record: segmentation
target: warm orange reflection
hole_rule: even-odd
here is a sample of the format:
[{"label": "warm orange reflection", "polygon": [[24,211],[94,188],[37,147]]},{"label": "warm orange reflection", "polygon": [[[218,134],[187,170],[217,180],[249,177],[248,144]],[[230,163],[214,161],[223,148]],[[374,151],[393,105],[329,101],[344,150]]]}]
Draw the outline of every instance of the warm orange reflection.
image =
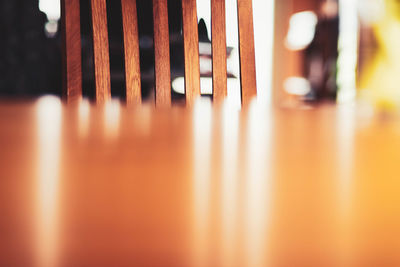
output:
[{"label": "warm orange reflection", "polygon": [[110,100],[105,104],[104,111],[104,116],[105,120],[104,125],[104,130],[106,138],[107,139],[112,140],[118,137],[120,124],[120,113],[121,105],[119,101],[115,100]]},{"label": "warm orange reflection", "polygon": [[271,118],[268,114],[266,106],[253,101],[249,111],[247,123],[247,137],[246,144],[247,148],[246,155],[246,173],[245,178],[246,196],[245,213],[243,217],[245,218],[245,254],[247,266],[256,267],[265,266],[265,259],[267,251],[266,247],[267,225],[268,227],[267,214],[269,207],[269,183],[272,175],[270,161],[270,128]]},{"label": "warm orange reflection", "polygon": [[211,143],[212,121],[212,105],[210,101],[200,98],[196,102],[194,107],[193,122],[194,146],[194,213],[194,217],[195,237],[194,235],[195,246],[194,250],[197,266],[205,266],[206,264],[209,243],[207,241],[209,240],[210,202],[210,189],[211,167]]},{"label": "warm orange reflection", "polygon": [[89,132],[90,112],[90,104],[88,100],[86,99],[82,99],[79,104],[79,117],[78,124],[79,137],[81,138],[85,138],[88,136]]},{"label": "warm orange reflection", "polygon": [[353,171],[355,152],[354,150],[355,142],[356,114],[355,106],[351,105],[342,105],[338,107],[336,120],[338,140],[336,156],[338,164],[337,175],[337,202],[336,202],[338,213],[337,211],[339,229],[337,231],[339,235],[338,239],[340,250],[340,257],[339,262],[348,263],[350,259],[349,255],[353,246],[352,241],[352,232],[350,228],[352,217],[352,202],[351,195],[354,188],[354,181],[355,179]]},{"label": "warm orange reflection", "polygon": [[338,167],[339,165],[338,173],[340,201],[341,209],[345,214],[349,212],[349,204],[351,200],[350,196],[353,183],[354,175],[352,172],[352,168],[354,165],[354,158],[355,154],[354,149],[354,141],[355,136],[354,135],[356,125],[356,111],[354,106],[348,105],[343,105],[338,107],[337,114],[337,125],[338,145],[337,158],[339,162]]},{"label": "warm orange reflection", "polygon": [[[113,106],[82,106],[78,114],[75,106],[62,105],[58,99],[46,97],[34,104],[0,105],[0,122],[4,126],[0,132],[0,163],[5,162],[0,169],[0,262],[0,266],[99,266],[244,266],[319,266],[384,267],[400,266],[400,178],[400,126],[398,115],[375,115],[353,107],[323,106],[306,110],[280,109],[269,110],[265,105],[251,104],[240,111],[226,103],[222,107],[200,99],[192,109],[178,108],[159,110],[151,106],[136,108]],[[89,123],[91,127],[86,134],[75,130]],[[103,123],[116,131],[116,135],[107,135]]]},{"label": "warm orange reflection", "polygon": [[137,110],[131,115],[132,117],[133,127],[136,133],[140,133],[141,135],[146,136],[150,135],[151,131],[151,127],[152,117],[153,107],[149,105],[144,105]]},{"label": "warm orange reflection", "polygon": [[53,267],[57,265],[58,243],[58,212],[60,165],[60,148],[61,122],[62,116],[61,103],[59,99],[54,97],[46,97],[39,100],[37,104],[38,149],[37,198],[37,238],[38,244],[37,246],[38,266],[45,267]]},{"label": "warm orange reflection", "polygon": [[238,196],[239,160],[238,155],[239,151],[239,111],[226,100],[223,107],[223,118],[222,122],[223,126],[222,133],[222,186],[221,190],[222,210],[222,226],[221,230],[222,238],[222,260],[223,266],[235,266],[237,259],[237,253],[238,249],[237,245],[238,239],[238,232],[239,226],[237,220],[239,216],[237,206],[238,208]]}]

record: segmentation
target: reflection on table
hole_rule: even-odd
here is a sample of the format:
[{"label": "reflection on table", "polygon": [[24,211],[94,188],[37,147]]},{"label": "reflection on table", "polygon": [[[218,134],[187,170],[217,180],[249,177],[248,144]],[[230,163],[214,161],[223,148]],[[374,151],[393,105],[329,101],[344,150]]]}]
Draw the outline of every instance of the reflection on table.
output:
[{"label": "reflection on table", "polygon": [[46,97],[34,102],[22,103],[1,103],[0,108],[0,188],[1,234],[0,265],[5,266],[319,266],[396,266],[400,264],[400,223],[399,193],[400,126],[397,116],[379,116],[359,107],[335,106],[301,109],[270,109],[256,102],[240,110],[227,102],[219,106],[206,101],[198,101],[192,110],[178,107],[160,111],[152,106],[131,107],[115,102],[96,107],[85,101],[75,106],[66,106],[56,98]]}]

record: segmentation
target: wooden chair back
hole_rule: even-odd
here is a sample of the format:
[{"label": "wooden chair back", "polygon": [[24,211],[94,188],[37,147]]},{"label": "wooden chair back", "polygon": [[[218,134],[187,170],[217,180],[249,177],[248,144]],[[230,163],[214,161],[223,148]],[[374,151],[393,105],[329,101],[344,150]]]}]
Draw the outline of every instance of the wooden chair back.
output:
[{"label": "wooden chair back", "polygon": [[[79,0],[61,0],[62,12],[63,47],[63,94],[69,103],[82,97],[81,39],[80,34],[80,11]],[[154,41],[155,59],[155,97],[157,106],[171,106],[171,82],[168,13],[167,0],[153,0]],[[96,100],[99,104],[111,98],[110,64],[107,19],[106,0],[91,0],[91,12],[93,39]],[[125,71],[126,85],[126,103],[141,103],[141,83],[137,9],[135,0],[121,0],[124,43]],[[243,105],[247,103],[256,95],[256,81],[252,0],[237,0],[238,12],[241,92]],[[196,0],[182,0],[182,10],[185,72],[185,85],[186,103],[190,106],[200,94],[199,43],[197,17]],[[227,96],[227,60],[225,14],[225,0],[211,0],[212,29],[213,89],[213,101],[220,101]]]}]

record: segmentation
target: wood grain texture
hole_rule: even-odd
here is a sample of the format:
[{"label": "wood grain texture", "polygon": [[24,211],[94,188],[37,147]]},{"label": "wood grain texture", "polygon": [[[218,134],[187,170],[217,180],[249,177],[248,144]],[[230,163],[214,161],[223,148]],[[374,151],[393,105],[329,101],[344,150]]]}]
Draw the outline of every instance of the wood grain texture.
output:
[{"label": "wood grain texture", "polygon": [[93,35],[94,57],[95,76],[96,92],[96,99],[97,103],[101,103],[105,102],[111,98],[110,64],[109,59],[109,45],[108,36],[107,19],[106,0],[91,0],[92,25]]},{"label": "wood grain texture", "polygon": [[226,37],[226,21],[225,0],[211,0],[211,11],[212,33],[212,58],[213,64],[212,68],[213,74],[213,98],[214,102],[221,102],[227,95],[227,60]]},{"label": "wood grain texture", "polygon": [[169,29],[168,18],[168,4],[167,0],[153,0],[154,41],[155,63],[155,91],[156,105],[160,107],[161,106],[171,106],[171,84],[170,61]]},{"label": "wood grain texture", "polygon": [[199,43],[198,30],[197,17],[196,0],[182,0],[183,28],[184,47],[185,69],[185,83],[186,103],[188,106],[192,105],[197,97],[200,96],[200,77],[199,54]]},{"label": "wood grain texture", "polygon": [[125,71],[126,87],[126,100],[128,104],[136,104],[141,103],[141,85],[140,62],[139,42],[138,27],[137,13],[136,0],[121,0],[122,15],[124,42]]},{"label": "wood grain texture", "polygon": [[80,22],[80,7],[79,0],[61,0],[62,26],[62,39],[63,52],[62,56],[63,66],[63,98],[68,102],[75,102],[80,100],[82,96],[82,78],[81,55],[81,45]]},{"label": "wood grain texture", "polygon": [[249,103],[257,94],[256,81],[255,52],[254,39],[253,14],[252,5],[252,0],[238,0],[238,14],[239,36],[240,69],[241,75],[241,80],[242,102],[245,105]]}]

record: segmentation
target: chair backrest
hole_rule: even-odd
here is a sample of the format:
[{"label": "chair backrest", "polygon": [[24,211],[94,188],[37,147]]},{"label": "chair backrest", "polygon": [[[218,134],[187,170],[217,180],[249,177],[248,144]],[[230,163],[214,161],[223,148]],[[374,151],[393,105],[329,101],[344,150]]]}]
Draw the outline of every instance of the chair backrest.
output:
[{"label": "chair backrest", "polygon": [[[82,92],[81,44],[80,35],[80,11],[79,0],[61,0],[62,12],[63,46],[63,93],[68,102],[81,98]],[[154,41],[155,59],[155,95],[157,106],[171,106],[171,85],[168,10],[167,0],[153,0]],[[96,100],[99,104],[111,98],[111,90],[106,0],[91,0],[91,8],[93,39]],[[124,44],[126,87],[126,99],[128,103],[141,103],[141,89],[138,26],[136,0],[121,0]],[[247,103],[256,95],[256,81],[252,0],[237,0],[238,12],[241,92],[243,105]],[[200,94],[200,77],[198,32],[196,0],[182,0],[182,10],[185,72],[185,92],[187,105],[191,105]],[[227,61],[225,15],[225,0],[211,0],[212,30],[213,88],[213,95],[214,101],[221,101],[227,94]]]}]

